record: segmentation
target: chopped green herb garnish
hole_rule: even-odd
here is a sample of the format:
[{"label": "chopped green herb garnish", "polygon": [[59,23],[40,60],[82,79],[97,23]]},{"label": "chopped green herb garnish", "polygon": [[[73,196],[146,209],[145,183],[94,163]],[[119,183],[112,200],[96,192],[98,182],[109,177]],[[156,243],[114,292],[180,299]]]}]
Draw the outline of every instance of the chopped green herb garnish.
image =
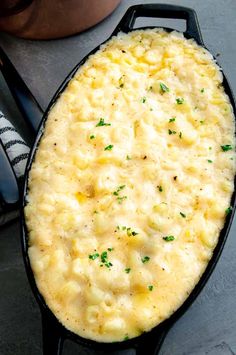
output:
[{"label": "chopped green herb garnish", "polygon": [[100,213],[96,210],[95,209],[93,213],[95,214],[97,214]]},{"label": "chopped green herb garnish", "polygon": [[126,157],[127,160],[131,160],[131,158],[128,154]]},{"label": "chopped green herb garnish", "polygon": [[213,161],[209,159],[208,160],[207,159],[208,163],[213,163]]},{"label": "chopped green herb garnish", "polygon": [[94,135],[89,135],[91,136],[88,138],[93,139],[96,137]]},{"label": "chopped green herb garnish", "polygon": [[113,146],[114,145],[109,145],[105,147],[104,150],[106,151],[110,150],[108,151],[112,150]]},{"label": "chopped green herb garnish", "polygon": [[169,119],[169,123],[174,122],[176,119],[176,117],[171,118]]},{"label": "chopped green herb garnish", "polygon": [[107,250],[111,252],[112,250],[113,252],[114,248],[108,248]]},{"label": "chopped green herb garnish", "polygon": [[231,205],[230,207],[228,207],[225,211],[226,216],[227,215],[231,213],[233,209]]},{"label": "chopped green herb garnish", "polygon": [[119,80],[119,87],[122,88],[124,87],[124,76],[121,76]]},{"label": "chopped green herb garnish", "polygon": [[177,104],[180,105],[184,103],[184,98],[177,98],[176,101]]},{"label": "chopped green herb garnish", "polygon": [[163,190],[162,186],[160,185],[157,186],[157,187],[160,192],[164,191]]},{"label": "chopped green herb garnish", "polygon": [[131,270],[131,268],[126,268],[125,271],[128,275],[129,274]]},{"label": "chopped green herb garnish", "polygon": [[106,262],[104,265],[108,268],[109,268],[114,265],[110,262]]},{"label": "chopped green herb garnish", "polygon": [[105,123],[104,118],[100,118],[100,120],[96,125],[96,127],[105,126],[111,126],[111,124],[109,123]]},{"label": "chopped green herb garnish", "polygon": [[141,100],[142,103],[145,103],[147,99],[145,98],[147,97],[142,97]]},{"label": "chopped green herb garnish", "polygon": [[149,256],[145,256],[141,259],[142,261],[142,263],[147,263],[150,259],[150,257]]},{"label": "chopped green herb garnish", "polygon": [[228,151],[234,149],[231,147],[233,146],[228,144],[226,145],[222,145],[221,147],[223,151]]},{"label": "chopped green herb garnish", "polygon": [[182,132],[179,133],[179,138],[182,139]]},{"label": "chopped green herb garnish", "polygon": [[169,135],[176,134],[176,131],[172,130],[169,129],[168,131]]},{"label": "chopped green herb garnish", "polygon": [[120,205],[126,198],[127,200],[127,196],[123,196],[121,197],[117,197],[117,200]]},{"label": "chopped green herb garnish", "polygon": [[153,289],[153,285],[149,285],[148,287],[149,291],[152,291]]},{"label": "chopped green herb garnish", "polygon": [[97,253],[93,254],[91,254],[89,255],[89,259],[94,260],[99,257],[99,254]]},{"label": "chopped green herb garnish", "polygon": [[129,340],[129,336],[127,335],[126,335],[123,340],[125,340],[123,341]]},{"label": "chopped green herb garnish", "polygon": [[160,88],[162,93],[169,92],[170,90],[164,83],[160,83]]},{"label": "chopped green herb garnish", "polygon": [[120,185],[117,189],[117,190],[113,192],[113,195],[118,196],[120,191],[124,189],[126,186],[127,185]]},{"label": "chopped green herb garnish", "polygon": [[122,226],[122,230],[126,230],[128,228],[126,226]]},{"label": "chopped green herb garnish", "polygon": [[184,213],[180,212],[180,215],[184,218],[186,218],[186,215]]},{"label": "chopped green herb garnish", "polygon": [[127,235],[130,236],[134,236],[138,235],[138,233],[134,231],[131,231],[133,230],[129,227],[128,229],[127,227]]},{"label": "chopped green herb garnish", "polygon": [[209,150],[212,150],[212,147],[209,147]]},{"label": "chopped green herb garnish", "polygon": [[202,93],[204,93],[205,89],[203,88],[199,91]]},{"label": "chopped green herb garnish", "polygon": [[200,123],[203,124],[205,122],[202,120],[200,120]]},{"label": "chopped green herb garnish", "polygon": [[107,262],[107,255],[108,257],[107,251],[105,251],[101,253],[101,262],[103,263]]},{"label": "chopped green herb garnish", "polygon": [[163,240],[167,241],[167,242],[175,240],[175,237],[171,235],[169,236],[167,236],[163,237]]}]

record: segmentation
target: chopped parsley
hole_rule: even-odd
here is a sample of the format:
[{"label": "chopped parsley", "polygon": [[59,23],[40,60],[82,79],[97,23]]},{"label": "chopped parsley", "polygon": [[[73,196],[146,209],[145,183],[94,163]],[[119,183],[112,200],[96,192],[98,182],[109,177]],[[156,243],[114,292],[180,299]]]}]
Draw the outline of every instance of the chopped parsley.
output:
[{"label": "chopped parsley", "polygon": [[200,120],[200,123],[203,124],[205,122],[202,120]]},{"label": "chopped parsley", "polygon": [[209,159],[208,160],[207,159],[208,163],[213,163],[213,161]]},{"label": "chopped parsley", "polygon": [[88,138],[93,139],[96,137],[94,135],[89,135],[91,136]]},{"label": "chopped parsley", "polygon": [[104,148],[105,151],[109,151],[112,150],[113,146],[114,145],[109,145]]},{"label": "chopped parsley", "polygon": [[167,242],[175,240],[175,237],[171,235],[169,236],[167,236],[163,237],[163,240],[167,241]]},{"label": "chopped parsley", "polygon": [[170,90],[164,83],[160,83],[160,89],[162,93],[169,92]]},{"label": "chopped parsley", "polygon": [[150,259],[150,257],[149,256],[145,256],[141,259],[142,263],[147,263]]},{"label": "chopped parsley", "polygon": [[199,91],[202,93],[204,93],[205,89],[203,88]]},{"label": "chopped parsley", "polygon": [[89,259],[94,260],[99,257],[99,254],[97,253],[93,254],[91,254],[89,255]]},{"label": "chopped parsley", "polygon": [[131,270],[131,268],[126,268],[125,271],[128,275],[129,274]]},{"label": "chopped parsley", "polygon": [[232,212],[233,209],[232,206],[230,206],[225,210],[225,214],[228,215]]},{"label": "chopped parsley", "polygon": [[96,127],[105,126],[111,126],[111,124],[109,123],[105,123],[104,118],[100,118],[100,120],[96,125]]},{"label": "chopped parsley", "polygon": [[111,252],[112,250],[113,252],[114,248],[108,248],[107,250]]},{"label": "chopped parsley", "polygon": [[169,135],[176,134],[176,131],[168,129],[168,131]]},{"label": "chopped parsley", "polygon": [[127,335],[126,334],[123,340],[125,341],[129,340],[129,336]]},{"label": "chopped parsley", "polygon": [[124,87],[124,76],[121,76],[119,80],[119,87],[122,88]]},{"label": "chopped parsley", "polygon": [[180,212],[180,215],[184,218],[186,218],[186,215],[184,213]]},{"label": "chopped parsley", "polygon": [[176,98],[176,102],[179,106],[180,105],[184,103],[184,98]]},{"label": "chopped parsley", "polygon": [[174,117],[169,119],[169,123],[174,122],[175,122],[176,118],[177,117]]},{"label": "chopped parsley", "polygon": [[153,289],[153,285],[149,285],[148,287],[149,291],[152,291]]},{"label": "chopped parsley", "polygon": [[134,236],[138,235],[138,233],[134,231],[129,227],[128,229],[127,227],[127,235],[130,236]]},{"label": "chopped parsley", "polygon": [[179,133],[179,138],[182,139],[182,132]]},{"label": "chopped parsley", "polygon": [[131,158],[128,154],[126,157],[127,160],[131,160]]},{"label": "chopped parsley", "polygon": [[103,263],[99,266],[105,265],[108,269],[109,268],[114,265],[110,262],[109,262],[108,258],[108,254],[107,251],[104,251],[102,252],[100,258],[101,256],[101,263]]},{"label": "chopped parsley", "polygon": [[228,151],[234,149],[231,147],[233,146],[228,144],[226,145],[222,145],[221,147],[222,151]]},{"label": "chopped parsley", "polygon": [[147,99],[145,98],[147,97],[142,97],[141,100],[142,103],[145,103]]},{"label": "chopped parsley", "polygon": [[163,190],[162,186],[160,185],[157,186],[157,187],[160,192],[164,191]]},{"label": "chopped parsley", "polygon": [[113,195],[118,196],[120,191],[124,189],[126,186],[127,185],[120,185],[117,189],[117,190],[113,192]]},{"label": "chopped parsley", "polygon": [[118,195],[117,200],[120,205],[126,198],[127,200],[127,196],[125,196],[119,197]]}]

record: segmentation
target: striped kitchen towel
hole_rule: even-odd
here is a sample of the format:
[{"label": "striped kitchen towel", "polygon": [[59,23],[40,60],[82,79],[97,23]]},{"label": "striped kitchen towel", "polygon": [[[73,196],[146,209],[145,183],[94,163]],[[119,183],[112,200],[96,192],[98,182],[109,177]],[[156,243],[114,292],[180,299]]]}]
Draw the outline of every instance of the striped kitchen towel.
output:
[{"label": "striped kitchen towel", "polygon": [[[29,153],[29,148],[23,139],[18,133],[11,123],[4,115],[0,110],[0,138],[4,146],[6,151],[17,178],[21,178],[24,174],[27,160]],[[18,215],[18,211],[14,211],[6,214],[4,214],[0,206],[0,225],[2,225],[17,217]]]}]

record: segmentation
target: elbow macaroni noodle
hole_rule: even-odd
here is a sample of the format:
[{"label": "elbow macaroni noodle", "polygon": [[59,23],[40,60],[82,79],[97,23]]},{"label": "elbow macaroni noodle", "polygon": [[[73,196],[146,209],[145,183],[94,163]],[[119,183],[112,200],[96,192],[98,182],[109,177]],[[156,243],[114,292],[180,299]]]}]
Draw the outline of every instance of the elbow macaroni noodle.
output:
[{"label": "elbow macaroni noodle", "polygon": [[222,74],[209,52],[192,41],[185,39],[182,34],[155,29],[134,31],[129,34],[120,34],[107,42],[81,66],[50,112],[29,176],[28,202],[25,208],[26,221],[29,232],[29,257],[38,288],[49,307],[64,326],[83,337],[104,342],[119,341],[137,336],[143,332],[149,330],[167,318],[182,304],[198,281],[204,271],[216,245],[229,207],[234,186],[235,162],[234,118],[232,108],[222,86]]}]

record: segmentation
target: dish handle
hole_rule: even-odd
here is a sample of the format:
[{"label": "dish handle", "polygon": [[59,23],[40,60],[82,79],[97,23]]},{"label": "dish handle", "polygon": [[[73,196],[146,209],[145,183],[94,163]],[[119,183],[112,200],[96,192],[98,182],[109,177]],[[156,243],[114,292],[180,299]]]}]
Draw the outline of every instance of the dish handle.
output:
[{"label": "dish handle", "polygon": [[64,339],[63,332],[61,326],[58,321],[55,321],[52,316],[46,313],[47,312],[42,312],[42,322],[43,344],[43,355],[61,355],[62,353]]},{"label": "dish handle", "polygon": [[196,13],[193,9],[176,5],[164,4],[143,4],[141,5],[136,5],[129,7],[125,14],[118,25],[114,31],[112,35],[117,35],[118,32],[122,32],[127,33],[134,28],[134,24],[137,18],[140,17],[168,18],[179,19],[186,19],[186,29],[185,34],[195,39],[198,44],[204,45]]}]

